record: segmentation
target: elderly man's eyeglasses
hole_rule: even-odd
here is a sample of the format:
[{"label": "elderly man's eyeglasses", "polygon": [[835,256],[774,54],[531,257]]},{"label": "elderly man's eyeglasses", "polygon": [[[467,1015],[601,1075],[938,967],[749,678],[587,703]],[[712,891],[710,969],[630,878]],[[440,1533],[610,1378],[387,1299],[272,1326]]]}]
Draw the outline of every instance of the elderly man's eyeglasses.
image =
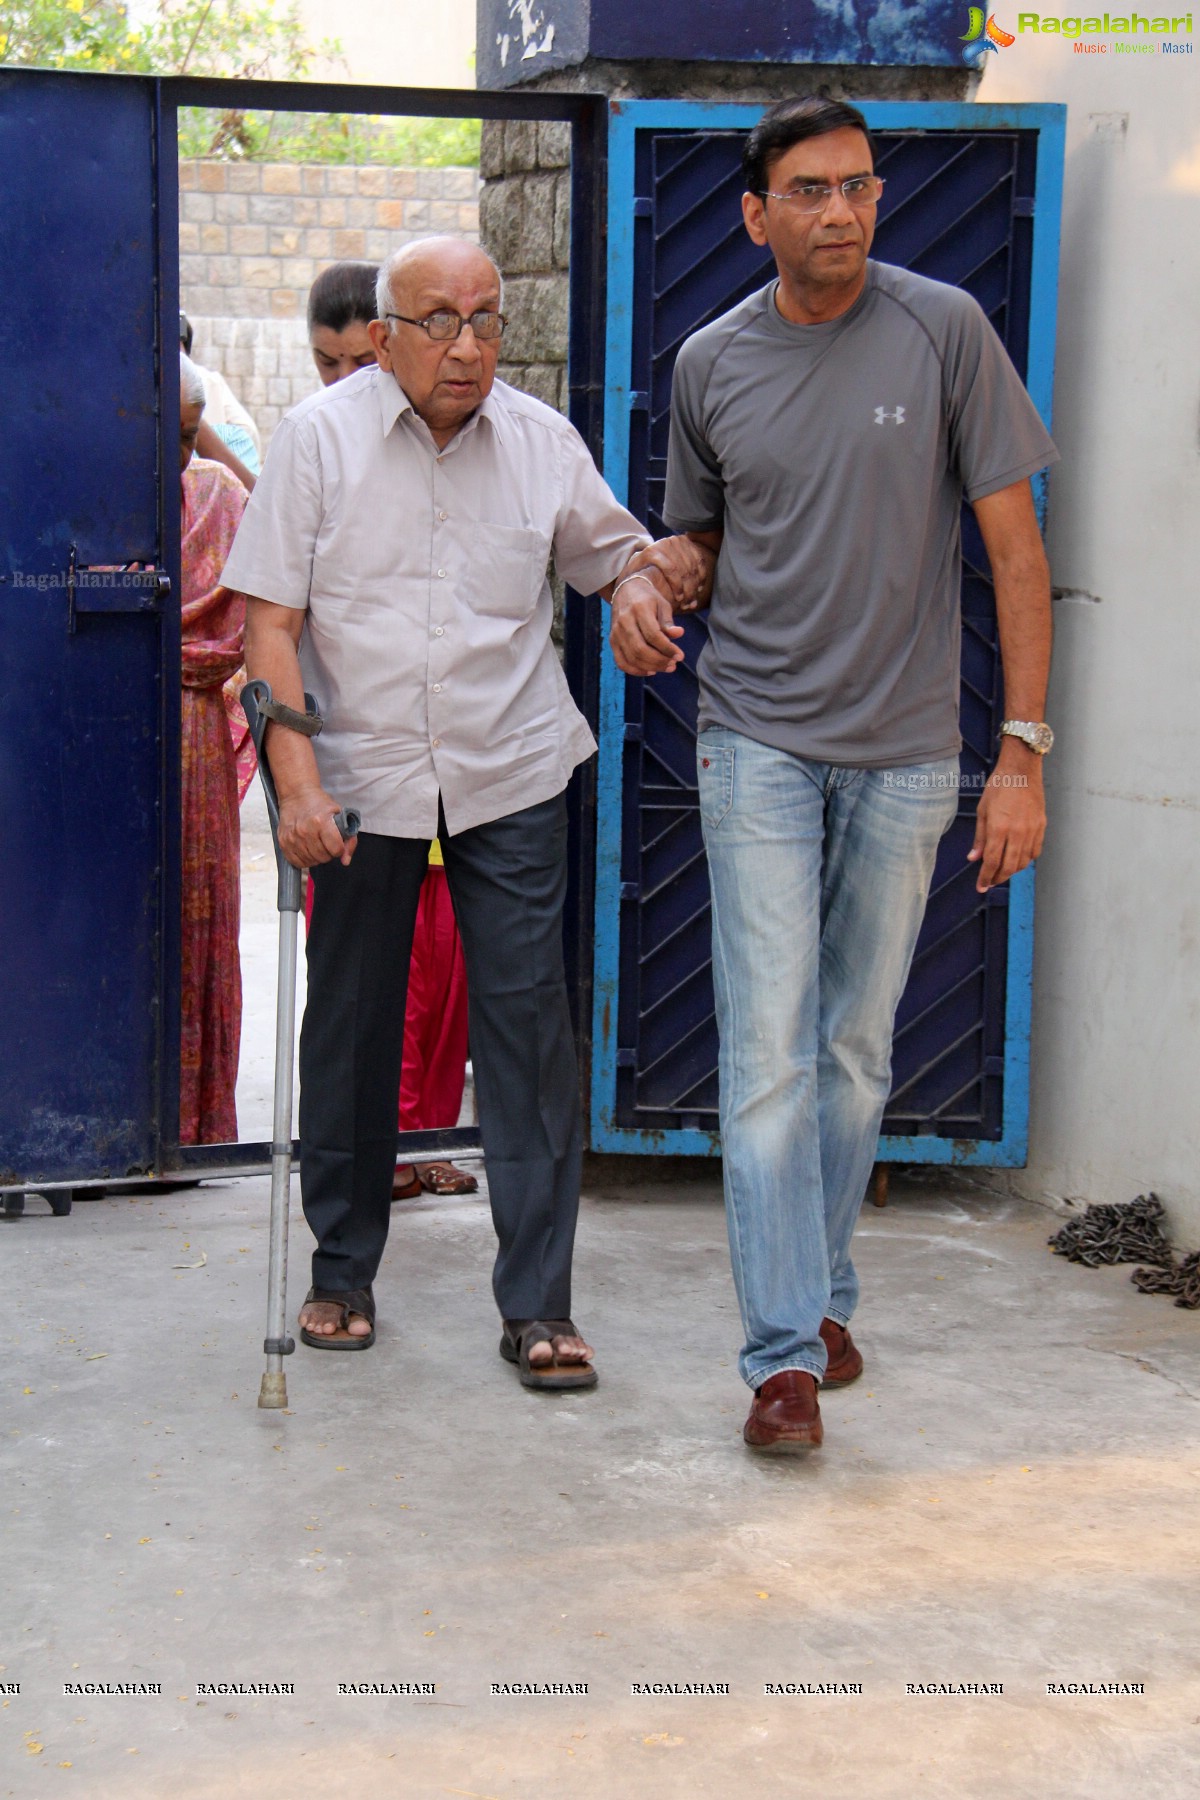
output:
[{"label": "elderly man's eyeglasses", "polygon": [[812,183],[799,185],[784,193],[760,192],[760,198],[769,198],[788,203],[795,211],[802,213],[816,213],[824,210],[835,192],[840,192],[850,207],[865,208],[878,201],[884,186],[884,180],[874,175],[864,175],[850,178],[835,186]]},{"label": "elderly man's eyeglasses", "polygon": [[452,310],[434,312],[421,319],[411,318],[392,312],[385,313],[385,319],[407,323],[425,331],[433,342],[447,342],[457,340],[465,325],[469,324],[476,339],[483,343],[501,339],[507,323],[506,317],[498,312],[477,311],[465,319]]}]

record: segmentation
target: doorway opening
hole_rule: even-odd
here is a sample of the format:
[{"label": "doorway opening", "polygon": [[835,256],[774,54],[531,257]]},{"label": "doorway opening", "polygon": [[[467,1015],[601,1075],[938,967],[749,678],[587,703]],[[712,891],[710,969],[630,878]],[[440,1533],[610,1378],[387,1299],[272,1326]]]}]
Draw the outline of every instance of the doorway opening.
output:
[{"label": "doorway opening", "polygon": [[[499,377],[568,412],[598,455],[601,426],[602,269],[599,236],[603,105],[591,97],[486,95],[461,91],[395,91],[240,83],[236,113],[216,82],[164,83],[177,92],[179,300],[192,335],[191,358],[231,391],[253,421],[260,458],[284,414],[322,384],[306,320],[311,284],[335,263],[378,264],[402,244],[444,233],[483,242],[509,278],[504,305],[510,321]],[[242,1022],[236,1091],[238,1142],[185,1144],[170,1158],[184,1171],[217,1175],[259,1169],[269,1162],[273,1092],[278,932],[274,853],[260,782],[242,775],[240,857]],[[522,132],[539,188],[549,202],[545,268],[531,267],[529,247],[518,248],[520,229],[481,226],[480,138],[491,138],[491,160],[503,169],[503,133],[514,125]],[[568,960],[577,972],[591,967],[583,937],[591,928],[589,872],[578,867],[592,840],[588,773],[572,798],[573,900],[568,919]],[[457,1124],[404,1135],[399,1155],[423,1159],[478,1155],[469,1069]],[[595,625],[569,612],[562,636],[581,708],[594,719],[597,701],[579,642]],[[568,295],[569,326],[549,354],[536,317],[550,281]],[[304,956],[298,959],[297,1017],[304,1010]],[[590,997],[578,995],[578,1018],[590,1019]],[[169,371],[163,369],[164,420],[168,415]]]}]

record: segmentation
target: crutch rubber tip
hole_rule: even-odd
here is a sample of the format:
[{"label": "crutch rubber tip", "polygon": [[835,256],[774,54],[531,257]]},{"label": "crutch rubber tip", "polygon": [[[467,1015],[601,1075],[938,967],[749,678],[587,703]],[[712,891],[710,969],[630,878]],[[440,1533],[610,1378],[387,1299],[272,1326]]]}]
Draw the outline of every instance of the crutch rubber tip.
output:
[{"label": "crutch rubber tip", "polygon": [[282,1373],[273,1373],[267,1372],[262,1375],[258,1403],[259,1409],[283,1409],[287,1407],[286,1376]]}]

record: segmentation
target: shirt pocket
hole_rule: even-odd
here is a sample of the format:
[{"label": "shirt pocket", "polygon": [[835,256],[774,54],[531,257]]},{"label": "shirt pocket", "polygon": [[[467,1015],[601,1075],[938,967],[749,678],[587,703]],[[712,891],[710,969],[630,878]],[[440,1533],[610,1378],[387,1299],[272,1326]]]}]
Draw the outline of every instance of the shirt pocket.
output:
[{"label": "shirt pocket", "polygon": [[472,609],[482,614],[519,621],[527,620],[534,612],[547,574],[551,544],[547,535],[533,528],[504,526],[481,522],[471,527],[470,568],[466,597]]}]

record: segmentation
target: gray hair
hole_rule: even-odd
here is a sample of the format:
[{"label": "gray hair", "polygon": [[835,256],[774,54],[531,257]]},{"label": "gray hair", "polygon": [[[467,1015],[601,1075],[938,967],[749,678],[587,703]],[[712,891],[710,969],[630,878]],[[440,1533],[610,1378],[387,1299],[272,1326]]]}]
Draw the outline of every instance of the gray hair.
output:
[{"label": "gray hair", "polygon": [[181,396],[185,404],[204,406],[206,398],[203,376],[199,368],[186,353],[180,350],[180,382]]},{"label": "gray hair", "polygon": [[401,261],[401,250],[388,255],[379,268],[376,283],[376,309],[377,317],[385,322],[390,334],[394,329],[394,322],[385,317],[392,305],[391,280]]},{"label": "gray hair", "polygon": [[[386,323],[390,336],[395,330],[394,322],[386,316],[393,306],[392,279],[415,249],[429,243],[432,239],[415,239],[388,255],[380,266],[376,283],[376,308],[378,318]],[[482,252],[496,270],[501,289],[501,307],[503,304],[503,275],[487,252]],[[466,238],[450,238],[449,241],[467,243],[482,250],[481,246]]]}]

